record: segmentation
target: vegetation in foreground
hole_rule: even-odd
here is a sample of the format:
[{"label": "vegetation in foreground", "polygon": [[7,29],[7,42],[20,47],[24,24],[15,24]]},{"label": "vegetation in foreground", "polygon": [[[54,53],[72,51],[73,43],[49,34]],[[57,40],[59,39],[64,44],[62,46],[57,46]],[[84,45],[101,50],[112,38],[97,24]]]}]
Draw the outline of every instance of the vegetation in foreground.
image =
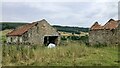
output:
[{"label": "vegetation in foreground", "polygon": [[[63,37],[60,39],[64,40],[60,45],[55,48],[50,49],[46,47],[38,45],[31,46],[25,45],[3,45],[0,49],[0,50],[4,51],[2,53],[2,62],[3,66],[27,66],[25,65],[32,66],[118,66],[119,62],[118,57],[118,47],[113,45],[114,46],[106,47],[108,46],[100,47],[102,46],[92,47],[94,46],[90,47],[86,46],[88,37],[86,36],[84,37]],[[6,43],[6,39],[5,35],[11,30],[5,30],[7,31],[2,31],[2,34],[0,31],[0,41],[4,43],[5,41]],[[71,40],[73,41],[70,41]],[[85,43],[82,43],[83,42]],[[2,48],[4,49],[1,49]]]},{"label": "vegetation in foreground", "polygon": [[32,66],[118,66],[118,50],[117,46],[111,47],[89,47],[84,44],[82,44],[77,41],[64,41],[64,42],[60,44],[62,45],[55,47],[57,48],[52,48],[50,49],[46,47],[42,47],[38,45],[34,46],[16,45],[8,46],[10,45],[3,45],[3,59],[2,57],[3,61],[2,62],[3,66],[27,66],[25,65]]}]

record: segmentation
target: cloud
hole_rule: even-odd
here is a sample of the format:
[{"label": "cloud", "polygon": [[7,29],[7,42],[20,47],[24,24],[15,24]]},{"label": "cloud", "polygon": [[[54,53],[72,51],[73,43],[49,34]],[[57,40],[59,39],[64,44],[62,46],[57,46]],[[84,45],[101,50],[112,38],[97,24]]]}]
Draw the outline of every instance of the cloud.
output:
[{"label": "cloud", "polygon": [[2,0],[2,2],[118,2],[120,0]]},{"label": "cloud", "polygon": [[118,7],[117,2],[3,2],[2,9],[3,13],[2,17],[3,15],[3,20],[1,21],[17,21],[30,22],[40,20],[44,18],[47,20],[48,20],[49,23],[53,25],[61,25],[70,26],[74,26],[89,27],[96,21],[100,22],[102,24],[106,23],[108,19],[109,20],[111,18],[117,19],[118,11]]}]

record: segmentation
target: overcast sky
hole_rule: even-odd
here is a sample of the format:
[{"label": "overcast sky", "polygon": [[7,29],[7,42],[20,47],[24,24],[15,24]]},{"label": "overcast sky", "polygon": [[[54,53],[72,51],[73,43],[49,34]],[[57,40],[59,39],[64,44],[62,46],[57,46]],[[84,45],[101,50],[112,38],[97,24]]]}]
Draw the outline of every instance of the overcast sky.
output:
[{"label": "overcast sky", "polygon": [[[23,0],[19,2],[15,0],[12,2],[9,0],[4,0],[2,3],[2,19],[0,19],[0,21],[8,22],[6,21],[13,22],[29,22],[29,23],[43,19],[45,19],[52,25],[56,25],[71,26],[88,27],[90,27],[93,23],[97,21],[101,23],[99,24],[105,24],[108,20],[112,18],[117,20],[118,18],[118,4],[117,0],[115,1],[109,0],[105,0],[105,2],[98,2],[101,0],[95,1],[95,0],[91,2],[87,1],[86,2],[82,1],[78,1],[80,2],[69,0],[71,1],[66,0],[58,2],[58,1],[53,0],[49,2],[47,1],[42,2],[42,1],[35,2],[32,0]],[[27,2],[24,2],[25,1]]]}]

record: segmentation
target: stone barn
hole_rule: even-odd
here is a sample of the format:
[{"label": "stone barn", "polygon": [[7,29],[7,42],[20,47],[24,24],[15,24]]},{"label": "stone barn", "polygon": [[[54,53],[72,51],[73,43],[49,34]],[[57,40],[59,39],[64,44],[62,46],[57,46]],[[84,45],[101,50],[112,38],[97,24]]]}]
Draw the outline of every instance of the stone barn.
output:
[{"label": "stone barn", "polygon": [[94,23],[90,29],[89,34],[89,41],[90,45],[94,45],[98,44],[109,45],[113,44],[116,45],[120,44],[120,20],[116,20],[110,19],[106,24],[102,26],[97,22]]},{"label": "stone barn", "polygon": [[47,45],[50,43],[53,43],[57,45],[58,45],[60,41],[60,35],[57,30],[50,25],[44,18],[43,20],[35,22],[21,26],[15,29],[11,32],[6,35],[7,37],[7,43],[12,44],[37,44],[44,45],[42,44]]}]

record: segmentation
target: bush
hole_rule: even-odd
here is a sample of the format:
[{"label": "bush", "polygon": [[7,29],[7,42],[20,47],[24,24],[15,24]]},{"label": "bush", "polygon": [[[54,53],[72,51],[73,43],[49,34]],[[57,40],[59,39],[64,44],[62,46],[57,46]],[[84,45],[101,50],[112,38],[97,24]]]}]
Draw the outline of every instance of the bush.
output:
[{"label": "bush", "polygon": [[5,65],[8,63],[16,63],[25,62],[31,59],[32,58],[34,58],[34,52],[32,51],[34,51],[30,46],[16,45],[3,45],[3,58],[1,58],[5,61],[2,61],[4,66]]},{"label": "bush", "polygon": [[1,36],[0,40],[3,44],[6,43],[6,37],[5,36]]}]

